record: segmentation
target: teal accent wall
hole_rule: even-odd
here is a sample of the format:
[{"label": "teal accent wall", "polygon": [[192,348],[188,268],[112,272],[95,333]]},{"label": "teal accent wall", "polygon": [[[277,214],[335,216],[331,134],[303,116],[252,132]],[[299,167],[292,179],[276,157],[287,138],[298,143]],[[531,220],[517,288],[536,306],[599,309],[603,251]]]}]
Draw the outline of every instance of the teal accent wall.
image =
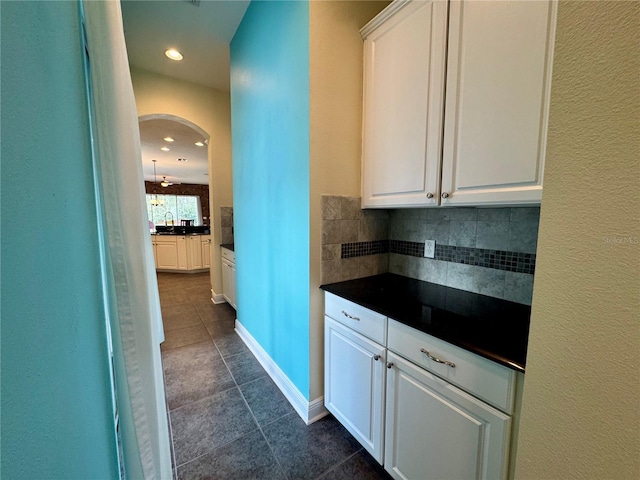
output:
[{"label": "teal accent wall", "polygon": [[1,7],[1,123],[2,127],[1,172],[1,477],[8,479],[118,479],[114,420],[112,414],[107,342],[100,279],[98,242],[83,69],[77,2],[3,2]]},{"label": "teal accent wall", "polygon": [[305,397],[309,400],[309,7],[307,2],[254,2],[250,5],[231,43],[231,92],[234,212],[238,319]]}]

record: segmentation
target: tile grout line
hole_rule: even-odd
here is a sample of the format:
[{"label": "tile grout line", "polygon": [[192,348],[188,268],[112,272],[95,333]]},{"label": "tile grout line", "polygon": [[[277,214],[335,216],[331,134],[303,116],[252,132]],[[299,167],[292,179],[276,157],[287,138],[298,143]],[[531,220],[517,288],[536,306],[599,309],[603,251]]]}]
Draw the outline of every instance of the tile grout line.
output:
[{"label": "tile grout line", "polygon": [[343,460],[332,466],[315,478],[314,480],[321,480],[327,478],[328,475],[363,451],[364,449],[361,445],[360,448]]}]

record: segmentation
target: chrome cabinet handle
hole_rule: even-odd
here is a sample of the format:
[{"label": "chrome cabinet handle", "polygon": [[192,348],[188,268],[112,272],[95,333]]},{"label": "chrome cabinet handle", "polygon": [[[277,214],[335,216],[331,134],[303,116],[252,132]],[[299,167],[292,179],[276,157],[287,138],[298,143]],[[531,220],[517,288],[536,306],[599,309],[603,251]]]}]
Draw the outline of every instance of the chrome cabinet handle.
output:
[{"label": "chrome cabinet handle", "polygon": [[423,348],[421,348],[420,351],[425,354],[428,358],[438,363],[440,363],[451,367],[454,368],[456,367],[455,363],[448,361],[440,359],[432,355],[430,352]]},{"label": "chrome cabinet handle", "polygon": [[346,312],[347,311],[342,310],[342,314],[348,318],[353,320],[360,321],[360,318],[351,315]]},{"label": "chrome cabinet handle", "polygon": [[434,196],[434,194],[430,192],[427,192],[426,196],[428,199],[432,199]]},{"label": "chrome cabinet handle", "polygon": [[387,369],[391,369],[393,365],[393,363],[392,362],[388,362],[386,365]]},{"label": "chrome cabinet handle", "polygon": [[375,354],[373,357],[374,360],[377,361],[380,359],[380,355]]},{"label": "chrome cabinet handle", "polygon": [[443,192],[441,196],[445,199],[449,197],[449,193],[445,192]]}]

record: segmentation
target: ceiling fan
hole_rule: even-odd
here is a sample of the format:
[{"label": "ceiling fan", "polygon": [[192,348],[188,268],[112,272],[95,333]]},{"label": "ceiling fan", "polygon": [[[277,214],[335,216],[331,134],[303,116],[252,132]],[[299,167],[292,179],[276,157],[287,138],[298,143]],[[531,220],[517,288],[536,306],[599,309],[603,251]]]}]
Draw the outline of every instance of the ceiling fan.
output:
[{"label": "ceiling fan", "polygon": [[167,187],[173,185],[173,183],[166,180],[166,176],[163,176],[163,181],[159,184],[163,187]]}]

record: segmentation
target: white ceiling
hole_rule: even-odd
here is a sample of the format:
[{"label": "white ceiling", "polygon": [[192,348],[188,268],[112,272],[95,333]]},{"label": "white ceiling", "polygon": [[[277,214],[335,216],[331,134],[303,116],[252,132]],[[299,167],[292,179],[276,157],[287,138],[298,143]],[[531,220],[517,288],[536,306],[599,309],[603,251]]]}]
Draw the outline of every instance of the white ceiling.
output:
[{"label": "white ceiling", "polygon": [[[166,119],[151,119],[140,122],[140,133],[142,152],[144,179],[148,181],[154,181],[161,182],[163,176],[168,181],[174,183],[183,183],[208,184],[208,168],[207,145],[200,147],[195,145],[196,141],[204,143],[207,139],[195,129],[172,120]],[[154,180],[153,160],[156,160],[156,177]],[[175,142],[165,142],[164,137],[172,137]],[[169,151],[162,151],[159,147],[168,147]],[[178,157],[187,161],[177,161]]]},{"label": "white ceiling", "polygon": [[[229,1],[209,0],[192,1],[188,0],[121,0],[123,20],[129,62],[131,66],[170,77],[225,91],[229,90],[230,71],[229,66],[229,44],[250,2],[246,0]],[[195,147],[194,142],[203,140],[196,131],[182,124],[166,120],[149,120],[141,123],[142,158],[145,180],[153,181],[153,159],[157,160],[158,182],[164,174],[170,182],[208,184],[207,147]],[[163,53],[169,48],[175,48],[183,54],[184,58],[181,62],[170,61]],[[169,135],[177,139],[172,146],[161,139]],[[162,152],[159,148],[165,145],[172,149],[168,152]],[[177,162],[175,158],[188,158],[188,163]]]}]

